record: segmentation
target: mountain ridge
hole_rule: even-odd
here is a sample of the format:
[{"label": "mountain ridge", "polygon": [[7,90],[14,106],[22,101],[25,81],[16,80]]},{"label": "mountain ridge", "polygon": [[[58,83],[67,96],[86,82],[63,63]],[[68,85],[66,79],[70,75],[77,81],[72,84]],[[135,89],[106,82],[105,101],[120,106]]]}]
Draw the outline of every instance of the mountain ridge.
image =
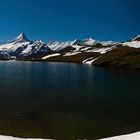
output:
[{"label": "mountain ridge", "polygon": [[[140,39],[140,35],[137,36],[129,41],[125,42],[102,41],[99,41],[91,38],[83,39],[76,39],[72,41],[61,42],[55,41],[51,41],[46,43],[40,40],[38,41],[32,41],[28,39],[24,33],[20,33],[14,40],[8,41],[2,44],[0,44],[0,60],[9,59],[25,60],[46,61],[71,62],[89,64],[93,65],[102,66],[112,67],[112,61],[121,61],[125,61],[119,58],[122,57],[128,57],[132,58],[137,57],[136,61],[137,61],[137,68],[139,68],[139,59]],[[127,64],[124,62],[125,66],[129,67],[129,61]],[[135,63],[135,61],[130,61],[132,66],[132,62]],[[131,49],[131,55],[128,53]],[[118,54],[118,49],[120,54],[122,53],[123,55]],[[114,55],[118,55],[118,57],[114,57]],[[108,54],[110,54],[110,56],[108,59]],[[118,65],[114,62],[118,67],[121,65]],[[120,66],[123,67],[123,65]],[[107,62],[104,61],[106,60]]]}]

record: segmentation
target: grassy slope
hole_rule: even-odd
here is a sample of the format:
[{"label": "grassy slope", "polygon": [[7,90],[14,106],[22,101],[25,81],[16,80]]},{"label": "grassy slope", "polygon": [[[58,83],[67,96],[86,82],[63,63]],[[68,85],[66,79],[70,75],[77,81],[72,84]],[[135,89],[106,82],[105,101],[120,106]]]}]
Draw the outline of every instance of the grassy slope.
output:
[{"label": "grassy slope", "polygon": [[140,49],[133,48],[127,47],[120,47],[116,49],[103,55],[99,59],[92,63],[94,64],[92,65],[101,66],[115,68],[121,68],[121,67],[125,68],[136,69],[140,69]]}]

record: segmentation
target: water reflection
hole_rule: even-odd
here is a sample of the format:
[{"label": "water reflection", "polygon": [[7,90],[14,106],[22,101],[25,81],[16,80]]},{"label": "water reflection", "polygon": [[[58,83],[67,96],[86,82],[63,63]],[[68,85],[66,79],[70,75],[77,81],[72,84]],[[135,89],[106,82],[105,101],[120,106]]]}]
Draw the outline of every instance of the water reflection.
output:
[{"label": "water reflection", "polygon": [[30,62],[15,62],[17,61],[0,62],[0,134],[27,137],[32,137],[53,138],[62,140],[65,139],[70,140],[78,138],[85,138],[92,139],[133,132],[140,129],[140,123],[139,119],[140,115],[140,106],[139,82],[140,74],[139,72],[117,71],[112,71],[80,64],[66,63],[52,63]]}]

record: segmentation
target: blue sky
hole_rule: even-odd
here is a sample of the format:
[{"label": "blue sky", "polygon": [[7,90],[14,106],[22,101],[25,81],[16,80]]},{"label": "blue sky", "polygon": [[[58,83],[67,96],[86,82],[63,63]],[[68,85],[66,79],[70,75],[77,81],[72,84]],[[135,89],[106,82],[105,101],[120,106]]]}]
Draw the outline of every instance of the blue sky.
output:
[{"label": "blue sky", "polygon": [[82,39],[91,37],[100,40],[111,40],[118,41],[127,40],[136,35],[140,34],[140,0],[0,0],[0,42],[2,42],[13,38],[21,32],[23,32],[27,35],[29,39],[35,40],[40,39],[44,41],[53,40],[63,41],[68,40],[72,40],[78,38]]}]

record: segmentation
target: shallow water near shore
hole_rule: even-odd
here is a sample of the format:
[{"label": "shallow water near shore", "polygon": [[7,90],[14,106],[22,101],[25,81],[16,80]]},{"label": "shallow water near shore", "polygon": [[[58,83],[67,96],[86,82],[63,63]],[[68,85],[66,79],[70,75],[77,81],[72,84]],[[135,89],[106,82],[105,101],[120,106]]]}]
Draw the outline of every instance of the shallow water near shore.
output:
[{"label": "shallow water near shore", "polygon": [[68,63],[58,63],[36,62],[4,61],[0,61],[0,135],[9,135],[21,137],[44,138],[51,138],[61,140],[84,139],[84,138],[93,140],[94,139],[135,132],[140,130],[140,86],[139,82],[140,78],[140,71],[122,70],[108,70],[87,65]]}]

